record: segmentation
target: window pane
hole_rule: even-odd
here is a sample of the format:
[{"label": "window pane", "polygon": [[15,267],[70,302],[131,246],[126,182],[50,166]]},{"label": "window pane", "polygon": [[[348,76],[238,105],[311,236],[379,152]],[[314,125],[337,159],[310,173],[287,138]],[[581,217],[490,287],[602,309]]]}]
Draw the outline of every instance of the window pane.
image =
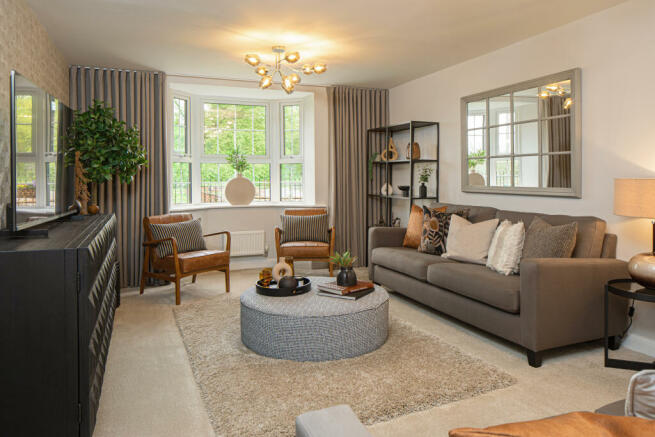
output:
[{"label": "window pane", "polygon": [[251,130],[253,127],[253,106],[237,105],[236,108],[236,129],[242,129]]},{"label": "window pane", "polygon": [[270,164],[252,164],[253,171],[253,178],[251,179],[256,188],[255,195],[255,200],[264,201],[271,201],[270,178]]},{"label": "window pane", "polygon": [[515,158],[514,165],[514,176],[515,186],[520,187],[539,187],[539,160],[538,156],[527,156],[525,157],[521,157]]},{"label": "window pane", "polygon": [[48,143],[48,151],[53,153],[57,152],[58,139],[59,135],[59,100],[50,97],[50,135]]},{"label": "window pane", "polygon": [[218,164],[214,163],[201,163],[201,184],[200,191],[202,203],[218,203],[223,202],[223,192],[224,186],[220,181],[218,172],[219,172]]},{"label": "window pane", "polygon": [[552,152],[571,152],[571,131],[570,127],[571,119],[570,117],[565,117],[563,118],[549,119],[542,122],[541,131],[542,147],[543,153]]},{"label": "window pane", "polygon": [[236,112],[236,105],[219,104],[219,127],[226,129],[234,129],[234,124]]},{"label": "window pane", "polygon": [[191,178],[190,163],[178,162],[174,162],[172,165],[173,195],[173,204],[183,204],[190,203],[191,199]]},{"label": "window pane", "polygon": [[187,101],[179,98],[173,98],[173,108],[174,112],[173,117],[173,149],[174,153],[183,154],[187,152],[186,148],[187,140]]},{"label": "window pane", "polygon": [[544,155],[542,158],[542,184],[544,187],[563,188],[571,188],[571,155],[567,153],[568,154],[548,155]]},{"label": "window pane", "polygon": [[491,158],[490,161],[490,175],[489,184],[490,186],[507,187],[511,186],[511,158]]},{"label": "window pane", "polygon": [[253,132],[254,148],[254,155],[266,155],[266,137],[265,132]]},{"label": "window pane", "polygon": [[254,106],[254,129],[262,130],[266,130],[266,106]]},{"label": "window pane", "polygon": [[17,192],[16,195],[16,201],[18,206],[36,206],[36,167],[34,162],[17,162],[16,185]]},{"label": "window pane", "polygon": [[511,152],[511,125],[505,125],[490,129],[490,139],[489,137],[490,145],[490,152],[491,156],[505,155],[509,155]]},{"label": "window pane", "polygon": [[218,104],[204,104],[203,109],[204,114],[203,115],[204,130],[203,134],[204,140],[204,153],[210,155],[216,154],[218,151],[218,134],[219,130],[217,129],[218,123]]},{"label": "window pane", "polygon": [[534,120],[538,118],[538,87],[520,91],[514,93],[514,113],[515,121],[521,121]]},{"label": "window pane", "polygon": [[538,122],[532,122],[514,125],[514,154],[527,154],[538,153]]},{"label": "window pane", "polygon": [[32,125],[22,125],[16,124],[16,147],[18,153],[32,153],[33,149],[32,144]]},{"label": "window pane", "polygon": [[235,172],[233,168],[228,164],[219,164],[219,176],[220,180],[223,184],[224,187],[225,183],[235,176]]},{"label": "window pane", "polygon": [[286,156],[295,156],[300,155],[301,151],[300,140],[300,126],[299,105],[289,105],[283,107],[284,115],[284,149],[283,154]]},{"label": "window pane", "polygon": [[205,128],[218,128],[218,104],[205,103],[203,107],[204,111],[204,124]]},{"label": "window pane", "polygon": [[476,157],[485,156],[485,144],[486,140],[485,129],[476,129],[468,131],[468,157]]},{"label": "window pane", "polygon": [[253,154],[253,135],[251,131],[237,131],[236,136],[237,149],[242,153],[249,155]]},{"label": "window pane", "polygon": [[486,186],[486,164],[484,159],[472,159],[468,161],[469,181],[469,185],[476,186]]},{"label": "window pane", "polygon": [[57,167],[55,162],[45,162],[46,168],[46,206],[54,206],[56,203],[56,173]]},{"label": "window pane", "polygon": [[502,95],[504,96],[493,97],[489,99],[490,125],[495,125],[509,123],[511,122],[510,103],[510,99],[509,94]]},{"label": "window pane", "polygon": [[204,153],[208,155],[216,154],[218,150],[218,138],[217,129],[205,128],[204,133]]},{"label": "window pane", "polygon": [[467,103],[467,128],[470,129],[476,128],[480,128],[485,126],[486,116],[486,100],[482,100],[478,101],[472,102]]},{"label": "window pane", "polygon": [[219,130],[218,138],[219,146],[218,153],[223,155],[231,153],[235,147],[234,140],[234,130]]},{"label": "window pane", "polygon": [[280,164],[280,201],[300,201],[304,199],[303,190],[303,164],[299,163],[295,163],[291,164]]}]

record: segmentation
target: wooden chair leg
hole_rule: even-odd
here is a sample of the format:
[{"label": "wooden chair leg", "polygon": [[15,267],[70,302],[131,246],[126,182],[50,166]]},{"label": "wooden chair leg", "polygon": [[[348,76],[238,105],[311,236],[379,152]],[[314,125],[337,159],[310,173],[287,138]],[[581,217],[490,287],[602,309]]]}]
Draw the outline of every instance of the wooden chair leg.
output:
[{"label": "wooden chair leg", "polygon": [[197,276],[195,273],[192,277],[192,283],[195,283],[197,278]]},{"label": "wooden chair leg", "polygon": [[179,276],[176,276],[175,279],[175,289],[176,301],[176,305],[180,305],[181,301],[180,290],[180,280]]},{"label": "wooden chair leg", "polygon": [[225,271],[225,279],[226,293],[229,293],[230,291],[230,276],[229,278],[230,271],[229,266],[228,266]]},{"label": "wooden chair leg", "polygon": [[329,262],[329,276],[332,277],[333,275],[334,266],[333,263]]},{"label": "wooden chair leg", "polygon": [[145,269],[142,273],[142,276],[140,282],[140,293],[141,295],[145,292],[144,291],[146,280],[146,274]]},{"label": "wooden chair leg", "polygon": [[143,262],[142,270],[142,274],[140,282],[140,294],[143,294],[146,282],[147,275],[146,275],[149,265],[149,249],[146,249],[145,252]]}]

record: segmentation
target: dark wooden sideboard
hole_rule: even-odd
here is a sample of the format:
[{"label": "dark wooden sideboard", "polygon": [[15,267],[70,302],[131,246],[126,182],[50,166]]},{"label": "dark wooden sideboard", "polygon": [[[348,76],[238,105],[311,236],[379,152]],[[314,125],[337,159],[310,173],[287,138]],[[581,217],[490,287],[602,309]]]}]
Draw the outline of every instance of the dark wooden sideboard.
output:
[{"label": "dark wooden sideboard", "polygon": [[115,309],[119,302],[119,272],[117,259],[116,218],[112,215],[97,215],[49,224],[49,238],[0,240],[0,434],[10,436],[72,436],[89,437],[93,434],[111,336]]}]

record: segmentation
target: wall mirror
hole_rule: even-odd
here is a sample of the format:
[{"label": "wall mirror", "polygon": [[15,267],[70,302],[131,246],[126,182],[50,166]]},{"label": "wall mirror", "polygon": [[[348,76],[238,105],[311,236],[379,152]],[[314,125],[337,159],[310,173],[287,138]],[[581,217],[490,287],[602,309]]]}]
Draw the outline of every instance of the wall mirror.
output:
[{"label": "wall mirror", "polygon": [[535,195],[570,197],[581,197],[580,84],[580,69],[574,69],[555,74],[486,92],[465,97],[461,99],[462,177],[462,191],[468,192]]}]

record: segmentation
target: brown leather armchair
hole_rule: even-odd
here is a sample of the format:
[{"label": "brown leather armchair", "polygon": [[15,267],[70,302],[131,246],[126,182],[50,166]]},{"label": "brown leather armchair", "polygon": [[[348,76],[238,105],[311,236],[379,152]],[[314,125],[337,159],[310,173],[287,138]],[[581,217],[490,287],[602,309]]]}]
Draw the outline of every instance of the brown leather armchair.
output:
[{"label": "brown leather armchair", "polygon": [[[276,259],[283,257],[292,257],[293,261],[315,261],[328,262],[330,276],[332,276],[334,267],[329,260],[334,253],[335,241],[335,228],[331,227],[328,231],[329,235],[328,239],[330,243],[307,241],[297,241],[280,243],[281,235],[281,229],[276,227],[275,230],[276,252]],[[322,208],[315,208],[313,209],[305,209],[285,210],[284,215],[303,216],[308,216],[326,214],[328,209]]]},{"label": "brown leather armchair", "polygon": [[[225,280],[226,292],[230,292],[229,268],[231,235],[226,231],[203,235],[207,237],[224,234],[226,238],[225,250],[203,250],[178,253],[177,243],[174,237],[154,241],[149,224],[164,224],[175,223],[192,220],[193,216],[189,214],[168,214],[166,215],[152,216],[143,218],[143,224],[146,240],[143,244],[145,251],[140,287],[140,294],[143,294],[147,277],[151,277],[161,279],[175,283],[176,305],[180,305],[180,280],[184,277],[193,275],[192,282],[195,283],[197,274],[212,271],[225,271]],[[165,241],[171,241],[174,254],[161,258],[157,255],[156,246]],[[149,271],[151,266],[154,271]]]}]

